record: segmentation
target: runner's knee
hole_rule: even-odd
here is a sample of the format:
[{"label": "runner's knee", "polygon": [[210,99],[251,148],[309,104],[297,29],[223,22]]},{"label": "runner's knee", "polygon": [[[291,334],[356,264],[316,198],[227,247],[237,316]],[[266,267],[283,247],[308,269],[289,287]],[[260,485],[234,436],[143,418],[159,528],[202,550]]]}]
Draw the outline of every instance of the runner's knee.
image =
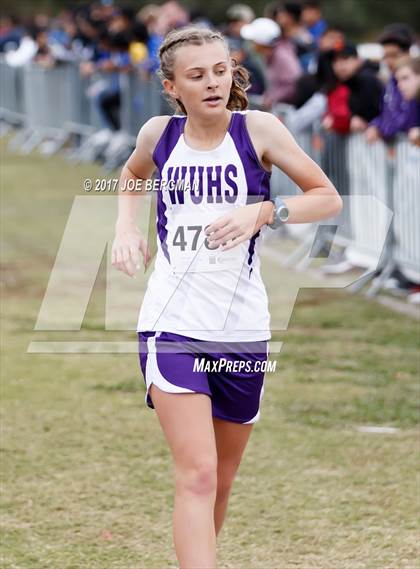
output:
[{"label": "runner's knee", "polygon": [[211,494],[217,489],[217,460],[210,457],[206,457],[204,458],[195,458],[190,464],[179,466],[181,465],[176,466],[176,481],[177,489],[194,493],[200,495]]}]

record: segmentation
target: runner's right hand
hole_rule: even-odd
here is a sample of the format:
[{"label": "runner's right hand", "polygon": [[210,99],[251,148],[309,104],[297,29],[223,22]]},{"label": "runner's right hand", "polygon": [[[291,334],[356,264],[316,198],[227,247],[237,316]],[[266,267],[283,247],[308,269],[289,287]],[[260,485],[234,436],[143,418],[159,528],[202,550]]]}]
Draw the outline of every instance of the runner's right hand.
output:
[{"label": "runner's right hand", "polygon": [[150,252],[148,249],[146,240],[142,236],[139,230],[134,227],[117,230],[112,247],[111,260],[116,269],[122,271],[131,277],[134,277],[136,270],[140,268],[140,261],[139,250],[143,258],[143,263],[146,268],[151,258]]}]

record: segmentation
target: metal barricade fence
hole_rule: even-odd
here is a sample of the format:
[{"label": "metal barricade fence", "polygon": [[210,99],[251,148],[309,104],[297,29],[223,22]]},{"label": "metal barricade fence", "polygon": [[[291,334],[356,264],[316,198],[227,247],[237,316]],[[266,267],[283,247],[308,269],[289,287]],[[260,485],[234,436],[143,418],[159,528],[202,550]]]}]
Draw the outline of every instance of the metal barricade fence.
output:
[{"label": "metal barricade fence", "polygon": [[393,205],[394,217],[393,221],[394,235],[394,240],[393,258],[398,267],[405,273],[408,278],[420,283],[420,233],[419,229],[420,221],[420,148],[415,146],[404,137],[400,137],[396,142],[395,149],[393,179]]},{"label": "metal barricade fence", "polygon": [[[346,138],[335,133],[326,133],[321,128],[320,122],[318,120],[311,128],[296,134],[295,139],[301,147],[325,172],[339,191],[340,195],[348,195],[348,174],[346,160],[346,154],[347,142]],[[351,234],[349,212],[348,207],[343,207],[342,213],[327,222],[307,224],[308,227],[302,247],[295,251],[286,261],[287,266],[297,261],[298,270],[306,270],[316,258],[327,258],[333,243],[341,245],[349,239]]]},{"label": "metal barricade fence", "polygon": [[71,100],[70,104],[72,112],[65,126],[66,129],[72,132],[80,134],[89,133],[100,127],[100,121],[95,109],[93,98],[88,95],[89,89],[92,85],[94,81],[100,80],[102,75],[96,72],[93,77],[82,77],[77,63],[70,63],[68,67],[69,80],[71,81]]},{"label": "metal barricade fence", "polygon": [[137,72],[124,74],[121,78],[121,129],[134,137],[136,137],[142,124],[144,124],[150,117],[161,114],[162,100],[161,90],[162,90],[161,84],[157,77],[153,77],[147,81],[141,78]]},{"label": "metal barricade fence", "polygon": [[[109,74],[97,72],[91,77],[85,78],[80,75],[78,63],[69,62],[57,65],[52,68],[47,68],[31,63],[17,69],[12,68],[1,61],[2,83],[1,112],[5,120],[18,109],[21,113],[24,130],[18,133],[10,145],[15,149],[19,148],[23,152],[30,152],[43,141],[50,138],[50,153],[55,152],[68,140],[71,134],[90,136],[103,127],[94,98],[102,89],[106,89],[109,78]],[[160,83],[156,78],[149,81],[142,81],[137,73],[120,74],[121,94],[121,106],[120,110],[121,130],[135,138],[141,125],[152,116],[160,113],[162,102]],[[21,81],[21,96],[17,96],[18,77]],[[20,107],[15,106],[20,101]]]},{"label": "metal barricade fence", "polygon": [[20,145],[21,152],[30,152],[44,139],[47,133],[54,136],[59,133],[50,131],[53,127],[49,122],[50,99],[54,100],[52,92],[48,92],[47,79],[48,70],[40,66],[36,66],[28,64],[22,68],[23,76],[23,105],[25,117],[24,125],[25,129],[13,142],[15,146]]},{"label": "metal barricade fence", "polygon": [[[388,259],[390,253],[389,249],[390,243],[384,241],[389,223],[389,217],[392,206],[391,183],[387,151],[386,146],[381,140],[374,144],[367,144],[363,133],[348,135],[347,140],[346,162],[348,171],[349,195],[349,212],[351,233],[348,235],[350,244],[366,267],[375,266],[377,261],[378,251],[384,246],[380,266]],[[354,199],[355,196],[373,196],[380,201]],[[380,203],[385,205],[387,209],[379,207]]]},{"label": "metal barricade fence", "polygon": [[[315,224],[297,224],[288,226],[284,234],[294,239],[300,240],[300,245],[290,254],[287,257],[284,262],[285,266],[295,265],[297,269],[304,269],[306,261],[302,264],[302,255],[309,250],[315,238],[316,228]],[[271,192],[272,196],[280,195],[281,196],[292,196],[302,194],[302,190],[278,167],[273,165],[272,169],[271,184]],[[294,135],[296,141],[307,154],[316,161],[320,159],[317,147],[315,143],[316,137],[312,129],[299,132]]]},{"label": "metal barricade fence", "polygon": [[[321,156],[320,165],[332,182],[341,196],[348,196],[350,192],[350,174],[348,166],[348,137],[342,135],[337,133],[321,131],[320,135],[323,147]],[[343,240],[352,239],[352,233],[350,215],[350,210],[346,199],[341,213],[337,216],[336,221],[339,230],[337,238],[342,244]]]},{"label": "metal barricade fence", "polygon": [[71,63],[64,63],[51,68],[47,68],[34,64],[28,64],[21,68],[23,97],[22,98],[22,111],[24,115],[24,131],[19,133],[12,143],[13,148],[20,147],[21,152],[30,152],[39,144],[46,139],[50,139],[51,143],[50,153],[57,151],[69,137],[72,132],[88,127],[93,131],[93,124],[89,124],[92,116],[92,105],[86,95],[86,90],[83,86],[83,80],[80,76],[77,64]]},{"label": "metal barricade fence", "polygon": [[[315,238],[317,229],[315,224],[297,224],[282,227],[282,234],[299,241],[300,245],[290,254],[287,257],[284,262],[285,266],[294,266],[298,269],[304,269],[306,265],[310,262],[308,258],[302,259],[303,255],[310,250]],[[319,163],[321,159],[318,129],[318,125],[315,125],[311,128],[292,133],[296,141],[303,150],[315,161]],[[271,184],[271,196],[292,196],[302,194],[302,190],[281,170],[277,166],[273,165],[272,169]],[[278,104],[273,107],[272,112],[281,120],[287,124],[288,113],[294,108],[287,104]],[[316,246],[320,245],[318,241]]]},{"label": "metal barricade fence", "polygon": [[[333,183],[344,200],[344,206],[341,213],[336,219],[339,230],[336,238],[338,244],[351,247],[364,266],[368,267],[376,264],[378,253],[384,243],[384,233],[387,229],[388,217],[386,209],[379,207],[382,202],[387,208],[391,207],[386,147],[384,143],[380,141],[376,144],[367,144],[363,134],[353,134],[344,136],[336,133],[324,133],[325,146],[322,156],[321,166]],[[361,196],[377,198],[378,201],[367,199],[360,199]]]},{"label": "metal barricade fence", "polygon": [[[104,123],[99,122],[98,131],[87,138],[79,148],[72,153],[70,157],[77,160],[89,161],[101,156],[103,167],[106,171],[111,171],[119,167],[130,155],[135,145],[137,135],[141,127],[150,117],[155,116],[167,111],[163,97],[161,84],[157,77],[153,76],[149,79],[143,78],[136,70],[126,73],[120,73],[119,78],[119,88],[120,98],[119,117],[120,129],[111,133]],[[98,121],[97,106],[91,99],[91,109],[93,105],[93,116]],[[92,84],[85,91],[92,91],[96,86],[92,78]],[[105,83],[107,76],[103,73],[99,82]]]},{"label": "metal barricade fence", "polygon": [[[321,154],[313,154],[314,144],[309,142],[315,133],[295,134],[296,140],[307,153],[318,162],[344,198],[344,208],[336,220],[338,232],[324,233],[325,242],[331,241],[346,248],[346,255],[350,261],[368,271],[365,275],[347,289],[355,293],[373,278],[376,268],[382,271],[379,277],[369,288],[365,294],[369,297],[374,296],[397,266],[411,281],[420,282],[420,233],[418,229],[420,216],[420,149],[412,144],[402,134],[392,146],[381,141],[371,144],[367,143],[363,133],[344,136],[333,133],[322,133],[323,146]],[[322,248],[322,244],[314,242],[317,224],[310,224],[310,229],[301,237],[302,243],[285,261],[285,265],[294,265],[301,270],[307,268],[316,256],[316,252]],[[284,175],[279,175],[275,169],[273,194],[290,195],[299,191],[291,181],[284,181]],[[363,196],[378,199],[359,199]]]},{"label": "metal barricade fence", "polygon": [[23,102],[22,68],[9,66],[2,57],[0,60],[0,119],[13,124],[21,124],[25,117]]}]

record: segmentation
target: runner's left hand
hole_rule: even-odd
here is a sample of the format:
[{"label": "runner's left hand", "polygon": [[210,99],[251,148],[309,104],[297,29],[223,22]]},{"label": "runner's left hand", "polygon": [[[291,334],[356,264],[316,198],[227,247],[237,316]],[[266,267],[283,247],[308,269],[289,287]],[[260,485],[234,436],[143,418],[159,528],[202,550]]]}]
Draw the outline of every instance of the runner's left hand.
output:
[{"label": "runner's left hand", "polygon": [[240,243],[249,239],[258,232],[263,225],[272,222],[274,207],[272,201],[265,201],[239,207],[217,219],[206,228],[205,233],[208,237],[209,246],[215,249],[221,246],[221,250],[227,250],[232,248]]}]

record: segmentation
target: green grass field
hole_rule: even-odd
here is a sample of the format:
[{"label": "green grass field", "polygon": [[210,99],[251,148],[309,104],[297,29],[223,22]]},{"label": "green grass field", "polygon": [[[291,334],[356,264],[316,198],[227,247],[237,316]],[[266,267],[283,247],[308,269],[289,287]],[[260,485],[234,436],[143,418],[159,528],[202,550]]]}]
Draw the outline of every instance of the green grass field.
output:
[{"label": "green grass field", "polygon": [[[81,332],[42,332],[33,330],[73,199],[83,194],[82,179],[104,177],[97,166],[71,165],[59,157],[23,156],[8,153],[2,141],[2,359],[1,374],[2,568],[7,569],[168,569],[176,566],[171,533],[172,485],[170,457],[154,413],[145,406],[143,383],[136,354],[32,354],[26,352],[32,340],[135,340],[135,332],[103,331],[104,273],[102,266]],[[276,332],[273,339],[284,342],[275,373],[267,376],[261,421],[256,424],[233,490],[228,518],[219,543],[220,569],[413,569],[418,567],[419,461],[419,323],[375,303],[338,289],[305,288],[300,291],[287,331]],[[358,432],[360,425],[394,426],[399,430],[390,434]],[[298,277],[277,266],[273,272],[286,283]]]}]

